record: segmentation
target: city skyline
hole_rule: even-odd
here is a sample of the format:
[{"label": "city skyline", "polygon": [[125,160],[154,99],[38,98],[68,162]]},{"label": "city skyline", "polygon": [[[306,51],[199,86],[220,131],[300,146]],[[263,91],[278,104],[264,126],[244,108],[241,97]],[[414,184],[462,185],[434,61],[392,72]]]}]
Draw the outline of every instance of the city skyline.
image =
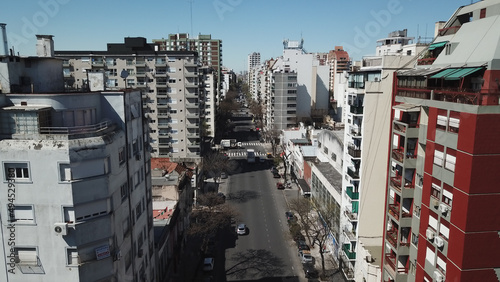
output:
[{"label": "city skyline", "polygon": [[387,0],[383,2],[361,1],[350,3],[337,3],[325,0],[317,1],[315,5],[301,5],[297,2],[287,2],[286,6],[277,1],[259,1],[246,2],[241,0],[189,1],[176,1],[172,3],[155,1],[140,10],[134,5],[125,5],[117,1],[98,2],[94,1],[83,2],[67,0],[44,0],[24,2],[12,1],[5,3],[0,14],[0,22],[7,24],[8,47],[23,56],[35,55],[36,34],[54,35],[55,50],[106,50],[106,43],[123,42],[123,37],[144,37],[150,42],[154,39],[164,38],[173,33],[189,33],[193,38],[200,34],[211,34],[213,38],[222,40],[223,65],[238,73],[247,69],[247,56],[253,52],[260,52],[262,60],[281,56],[283,48],[282,41],[286,39],[293,40],[304,40],[304,48],[309,52],[327,52],[337,46],[343,46],[354,60],[359,60],[362,56],[375,54],[376,39],[385,38],[390,31],[408,29],[408,35],[428,41],[434,36],[434,22],[448,20],[449,15],[455,11],[458,5],[470,4],[469,0],[433,2],[427,0],[421,1]]}]

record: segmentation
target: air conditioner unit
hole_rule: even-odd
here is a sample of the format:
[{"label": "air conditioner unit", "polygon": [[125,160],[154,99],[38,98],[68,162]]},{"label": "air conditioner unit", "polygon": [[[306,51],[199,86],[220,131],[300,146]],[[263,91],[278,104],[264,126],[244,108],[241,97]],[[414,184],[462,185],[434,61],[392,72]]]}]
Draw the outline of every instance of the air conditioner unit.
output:
[{"label": "air conditioner unit", "polygon": [[439,271],[435,270],[434,273],[434,278],[436,282],[442,282],[444,281],[444,277]]},{"label": "air conditioner unit", "polygon": [[440,248],[444,246],[444,241],[441,237],[437,236],[435,239],[435,242],[436,246]]},{"label": "air conditioner unit", "polygon": [[449,210],[449,206],[443,203],[441,203],[439,207],[440,211],[444,214],[448,212]]},{"label": "air conditioner unit", "polygon": [[433,230],[429,228],[426,231],[426,235],[427,239],[432,240],[433,240],[435,235],[434,230]]},{"label": "air conditioner unit", "polygon": [[67,235],[68,228],[68,224],[66,223],[55,223],[54,226],[54,230],[56,233],[65,236],[63,235]]}]

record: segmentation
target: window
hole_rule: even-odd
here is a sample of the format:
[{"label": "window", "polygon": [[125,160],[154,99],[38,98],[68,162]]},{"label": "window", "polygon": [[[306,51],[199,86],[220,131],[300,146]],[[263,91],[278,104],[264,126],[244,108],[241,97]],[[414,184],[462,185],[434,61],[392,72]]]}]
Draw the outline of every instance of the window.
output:
[{"label": "window", "polygon": [[438,150],[435,150],[434,155],[434,164],[438,165],[439,166],[443,166],[443,163],[444,153]]},{"label": "window", "polygon": [[172,67],[169,67],[167,71],[169,73],[175,73],[176,71],[176,69]]},{"label": "window", "polygon": [[442,202],[448,205],[448,206],[452,206],[452,204],[453,194],[450,192],[446,190],[443,190]]},{"label": "window", "polygon": [[124,163],[125,163],[126,158],[125,155],[125,148],[124,146],[120,148],[118,153],[119,163],[120,165]]},{"label": "window", "polygon": [[123,231],[124,236],[128,233],[130,225],[129,224],[129,219],[128,217],[126,218],[122,221]]},{"label": "window", "polygon": [[32,205],[15,205],[13,213],[11,211],[9,214],[11,217],[9,218],[11,222],[13,222],[16,224],[33,224],[35,223],[34,216],[34,209]]},{"label": "window", "polygon": [[432,183],[431,190],[431,196],[432,196],[437,199],[439,199],[440,198],[440,194],[441,188],[440,186],[434,183]]},{"label": "window", "polygon": [[328,148],[326,147],[325,146],[323,150],[325,154],[328,154]]},{"label": "window", "polygon": [[448,125],[449,125],[449,129],[448,127],[449,132],[456,133],[458,133],[459,129],[460,120],[457,118],[450,117]]},{"label": "window", "polygon": [[60,181],[71,181],[72,178],[71,173],[71,169],[70,164],[65,164],[61,163],[59,165]]},{"label": "window", "polygon": [[30,173],[29,164],[27,163],[4,163],[5,175],[7,180],[13,179],[17,181],[29,181],[30,179]]},{"label": "window", "polygon": [[70,266],[78,266],[79,264],[79,259],[78,252],[76,248],[68,248],[66,249],[67,255],[67,265]]},{"label": "window", "polygon": [[450,154],[447,154],[446,157],[445,168],[453,172],[455,171],[455,169],[456,157]]},{"label": "window", "polygon": [[140,217],[142,213],[142,209],[141,202],[139,202],[136,207],[136,219],[138,220]]},{"label": "window", "polygon": [[88,220],[102,216],[106,215],[108,212],[108,205],[107,200],[103,199],[105,200],[99,200],[79,205],[75,207],[75,213],[76,221],[78,222]]},{"label": "window", "polygon": [[125,183],[120,186],[121,194],[121,196],[122,202],[126,200],[128,195],[128,187],[127,183]]},{"label": "window", "polygon": [[437,117],[437,125],[436,127],[437,129],[446,130],[446,125],[447,127],[448,120],[447,116],[439,115]]},{"label": "window", "polygon": [[18,260],[17,264],[20,265],[38,265],[38,260],[37,249],[34,247],[16,247],[15,246],[14,251],[15,256]]},{"label": "window", "polygon": [[337,158],[336,154],[334,153],[332,153],[331,156],[332,160],[335,162]]},{"label": "window", "polygon": [[64,221],[66,223],[74,223],[75,221],[75,216],[74,207],[63,207],[63,211]]},{"label": "window", "polygon": [[416,248],[418,245],[418,234],[412,233],[411,239],[412,238],[411,242]]},{"label": "window", "polygon": [[482,8],[480,11],[480,17],[479,18],[481,19],[486,17],[486,8]]}]

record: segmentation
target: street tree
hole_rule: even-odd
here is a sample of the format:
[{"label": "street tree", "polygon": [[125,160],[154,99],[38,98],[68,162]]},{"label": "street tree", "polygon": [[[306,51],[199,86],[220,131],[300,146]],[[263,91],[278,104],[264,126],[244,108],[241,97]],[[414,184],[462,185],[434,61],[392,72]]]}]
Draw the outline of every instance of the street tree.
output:
[{"label": "street tree", "polygon": [[195,238],[201,238],[201,251],[206,252],[207,250],[209,239],[215,236],[219,230],[224,229],[232,223],[232,219],[237,217],[238,213],[233,207],[224,202],[226,200],[215,192],[198,195],[198,203],[191,213],[191,223],[187,231],[188,236],[191,236]]},{"label": "street tree", "polygon": [[204,179],[210,178],[214,178],[215,183],[220,179],[222,172],[228,172],[228,173],[232,172],[237,168],[237,164],[235,161],[231,160],[226,156],[220,153],[216,152],[211,152],[204,156],[202,162],[200,163],[200,167],[203,172]]}]

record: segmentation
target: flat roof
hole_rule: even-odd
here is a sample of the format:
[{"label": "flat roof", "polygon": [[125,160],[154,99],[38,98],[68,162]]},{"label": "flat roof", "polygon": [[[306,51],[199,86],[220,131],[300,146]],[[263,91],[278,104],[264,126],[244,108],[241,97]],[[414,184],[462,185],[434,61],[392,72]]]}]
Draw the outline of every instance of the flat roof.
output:
[{"label": "flat roof", "polygon": [[314,164],[321,173],[328,181],[341,196],[342,192],[342,174],[337,171],[329,162],[322,162],[318,163],[314,163]]}]

